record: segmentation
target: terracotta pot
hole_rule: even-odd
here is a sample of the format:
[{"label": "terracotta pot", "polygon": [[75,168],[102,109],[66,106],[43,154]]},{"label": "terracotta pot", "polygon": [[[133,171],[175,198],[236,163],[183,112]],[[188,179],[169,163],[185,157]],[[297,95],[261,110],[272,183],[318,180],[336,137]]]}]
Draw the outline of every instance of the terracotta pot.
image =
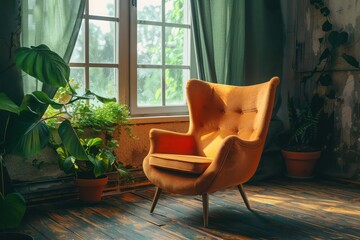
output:
[{"label": "terracotta pot", "polygon": [[321,154],[321,151],[311,152],[293,152],[282,150],[283,158],[284,156],[287,170],[287,174],[289,177],[298,178],[309,178],[313,177],[313,173],[315,165]]},{"label": "terracotta pot", "polygon": [[79,187],[79,191],[80,195],[79,196],[82,201],[95,203],[101,201],[102,197],[103,190],[105,186],[108,182],[108,176],[104,176],[103,178],[91,179],[84,179],[78,178],[75,180],[75,184]]}]

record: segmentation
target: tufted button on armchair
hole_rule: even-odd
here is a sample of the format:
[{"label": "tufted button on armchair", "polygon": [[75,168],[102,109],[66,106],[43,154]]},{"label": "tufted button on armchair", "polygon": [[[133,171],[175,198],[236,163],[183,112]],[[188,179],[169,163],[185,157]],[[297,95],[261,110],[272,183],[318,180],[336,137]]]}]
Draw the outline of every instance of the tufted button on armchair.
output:
[{"label": "tufted button on armchair", "polygon": [[204,226],[208,227],[208,194],[225,188],[237,186],[248,209],[251,209],[242,185],[254,175],[260,160],[273,110],[276,88],[280,81],[278,77],[273,77],[270,81],[252,86],[232,86],[210,83],[198,80],[189,80],[187,86],[187,96],[190,119],[190,125],[187,133],[179,133],[157,129],[151,129],[150,134],[150,150],[143,162],[143,169],[149,180],[157,187],[152,206],[150,211],[153,212],[162,190],[176,194],[191,195],[202,195],[203,205]]}]

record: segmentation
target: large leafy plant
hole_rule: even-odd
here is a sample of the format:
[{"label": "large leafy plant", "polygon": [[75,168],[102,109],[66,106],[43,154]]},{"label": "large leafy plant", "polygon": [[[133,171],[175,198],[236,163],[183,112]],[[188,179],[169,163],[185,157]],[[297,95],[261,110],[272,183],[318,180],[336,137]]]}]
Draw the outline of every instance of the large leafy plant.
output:
[{"label": "large leafy plant", "polygon": [[[26,208],[25,202],[22,196],[18,193],[12,193],[5,195],[4,187],[3,160],[3,156],[8,153],[14,153],[22,156],[29,157],[33,155],[43,148],[49,143],[50,133],[46,120],[54,118],[59,120],[58,134],[64,149],[75,158],[84,161],[90,160],[89,155],[84,148],[76,132],[68,119],[58,114],[44,116],[45,111],[49,105],[54,109],[65,109],[70,104],[83,99],[92,99],[96,98],[100,101],[105,102],[110,102],[116,100],[101,97],[89,91],[83,95],[79,96],[69,83],[70,68],[59,55],[52,51],[45,45],[40,45],[32,48],[22,47],[15,51],[15,61],[17,66],[22,70],[38,80],[43,84],[42,92],[38,90],[25,95],[20,105],[15,104],[5,93],[0,92],[0,111],[7,112],[5,121],[0,121],[5,125],[0,127],[5,130],[3,135],[0,140],[0,157],[1,181],[0,206],[1,213],[0,222],[0,228],[6,228],[13,227],[20,223]],[[70,97],[68,101],[62,102],[55,101],[53,98],[52,90],[67,86],[70,88]]]},{"label": "large leafy plant", "polygon": [[[103,98],[89,91],[82,95],[78,95],[69,83],[69,75],[70,71],[69,66],[65,63],[61,57],[44,45],[38,45],[40,46],[28,48],[24,47],[18,49],[15,53],[15,59],[17,66],[27,73],[45,84],[56,88],[68,86],[71,92],[70,97],[66,102],[57,102],[44,91],[35,91],[25,96],[20,106],[18,106],[14,103],[4,94],[0,94],[1,101],[0,105],[0,109],[14,112],[18,116],[11,116],[12,125],[16,125],[16,128],[12,128],[7,134],[5,144],[7,150],[26,157],[32,156],[49,143],[50,133],[46,120],[55,119],[59,120],[60,127],[58,132],[63,145],[70,141],[67,145],[68,148],[73,148],[72,146],[79,146],[79,139],[71,124],[66,124],[64,120],[68,118],[61,114],[65,112],[58,112],[53,115],[44,115],[45,110],[49,105],[54,109],[67,109],[67,107],[77,101],[85,99],[97,99],[103,102],[108,102],[115,101],[115,99]],[[77,154],[82,158],[83,152],[78,149],[74,148],[73,155]]]}]

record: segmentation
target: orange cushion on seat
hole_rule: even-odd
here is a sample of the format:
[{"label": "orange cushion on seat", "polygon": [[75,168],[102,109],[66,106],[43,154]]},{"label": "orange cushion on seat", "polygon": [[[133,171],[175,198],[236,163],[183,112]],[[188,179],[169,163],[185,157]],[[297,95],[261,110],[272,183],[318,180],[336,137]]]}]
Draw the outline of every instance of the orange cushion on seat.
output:
[{"label": "orange cushion on seat", "polygon": [[167,154],[151,154],[149,158],[149,164],[152,166],[164,168],[172,170],[185,172],[199,174],[203,173],[211,163],[214,160],[206,157],[190,155]]}]

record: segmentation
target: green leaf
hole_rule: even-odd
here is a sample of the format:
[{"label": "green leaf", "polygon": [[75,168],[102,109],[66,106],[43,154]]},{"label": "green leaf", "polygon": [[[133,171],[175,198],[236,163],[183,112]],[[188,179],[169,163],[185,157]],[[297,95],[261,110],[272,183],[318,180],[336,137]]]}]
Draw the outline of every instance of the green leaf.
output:
[{"label": "green leaf", "polygon": [[341,45],[346,43],[348,40],[348,33],[346,32],[331,31],[328,37],[328,39],[329,43],[335,48],[336,48]]},{"label": "green leaf", "polygon": [[125,168],[122,163],[119,163],[117,167],[117,171],[120,175],[122,177],[128,180],[131,180],[132,178],[132,176],[128,169]]},{"label": "green leaf", "polygon": [[322,7],[320,10],[321,14],[326,17],[326,16],[330,15],[330,11],[328,7]]},{"label": "green leaf", "polygon": [[321,55],[319,59],[319,63],[317,64],[320,64],[324,59],[328,58],[328,57],[330,54],[330,52],[328,48],[324,49],[324,50]]},{"label": "green leaf", "polygon": [[93,96],[97,98],[97,100],[98,100],[103,103],[112,102],[116,102],[116,98],[106,98],[98,95],[94,93],[87,89],[85,95],[83,96]]},{"label": "green leaf", "polygon": [[107,168],[106,164],[103,162],[101,158],[96,157],[89,155],[88,157],[89,161],[93,164],[94,167],[93,172],[96,178],[97,177],[101,176],[106,172]]},{"label": "green leaf", "polygon": [[60,125],[58,131],[63,145],[68,152],[78,160],[88,160],[88,157],[81,143],[80,144],[80,140],[72,126],[69,120],[64,120]]},{"label": "green leaf", "polygon": [[14,103],[6,94],[1,92],[0,95],[0,110],[4,110],[10,112],[18,114],[20,113],[20,109],[19,106]]},{"label": "green leaf", "polygon": [[18,138],[13,140],[15,144],[12,149],[12,152],[25,157],[30,157],[34,155],[42,149],[48,144],[49,138],[49,130],[46,124],[40,121],[33,122],[29,121],[20,120],[16,122],[16,129],[12,129],[11,133],[15,139],[16,136]]},{"label": "green leaf", "polygon": [[336,47],[338,44],[338,40],[337,40],[339,33],[340,32],[335,31],[331,31],[328,37],[328,39],[329,43],[334,47]]},{"label": "green leaf", "polygon": [[341,32],[338,37],[339,46],[340,45],[345,44],[348,40],[349,36],[350,35],[346,32]]},{"label": "green leaf", "polygon": [[92,138],[88,140],[86,144],[89,148],[94,147],[101,147],[103,145],[103,141],[102,139],[97,137],[98,138]]},{"label": "green leaf", "polygon": [[8,229],[15,228],[20,225],[26,210],[26,204],[24,199],[22,195],[18,193],[10,193],[5,196],[5,198],[4,199],[1,195],[0,200],[0,229],[5,230],[3,229]]},{"label": "green leaf", "polygon": [[105,149],[101,152],[101,156],[102,160],[106,166],[106,171],[111,170],[112,167],[116,159],[114,155],[114,154],[109,151]]},{"label": "green leaf", "polygon": [[77,169],[78,169],[78,165],[76,163],[76,159],[72,156],[70,156],[64,159],[65,160],[60,160],[60,164],[61,168],[64,172],[68,174],[72,173],[76,173]]},{"label": "green leaf", "polygon": [[15,51],[15,61],[18,67],[22,69],[25,72],[34,77],[42,82],[47,84],[53,87],[65,87],[68,81],[70,72],[70,68],[60,56],[54,52],[50,50],[47,46],[42,44],[36,47],[26,48],[28,47],[21,47]]},{"label": "green leaf", "polygon": [[42,104],[49,104],[55,109],[59,109],[63,107],[65,105],[60,103],[59,103],[50,98],[49,97],[45,92],[39,91],[35,91],[31,94],[37,101],[38,102]]},{"label": "green leaf", "polygon": [[344,53],[343,52],[342,56],[345,61],[352,66],[356,68],[359,68],[359,62],[353,57]]},{"label": "green leaf", "polygon": [[328,20],[324,22],[322,26],[322,30],[326,32],[330,31],[331,29],[332,31],[332,25]]}]

